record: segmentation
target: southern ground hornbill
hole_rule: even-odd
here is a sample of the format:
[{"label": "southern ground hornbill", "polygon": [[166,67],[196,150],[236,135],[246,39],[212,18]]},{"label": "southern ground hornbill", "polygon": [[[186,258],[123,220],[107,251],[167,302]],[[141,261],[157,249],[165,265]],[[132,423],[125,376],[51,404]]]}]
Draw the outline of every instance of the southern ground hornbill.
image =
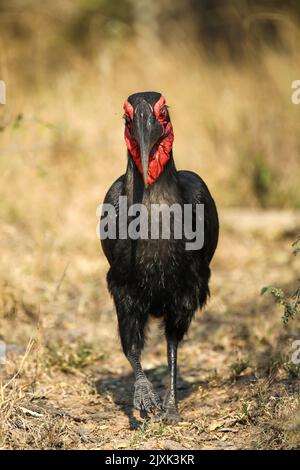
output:
[{"label": "southern ground hornbill", "polygon": [[[187,331],[195,311],[205,304],[209,291],[210,263],[218,243],[218,217],[215,204],[204,181],[195,173],[188,171],[177,171],[172,155],[173,130],[168,110],[163,96],[156,92],[144,92],[131,95],[124,103],[125,119],[125,139],[128,150],[128,160],[126,173],[117,179],[106,194],[104,203],[113,205],[115,212],[115,218],[120,220],[121,214],[120,196],[127,196],[128,206],[135,204],[143,204],[148,210],[154,204],[178,204],[182,207],[186,204],[192,205],[193,225],[197,216],[195,209],[197,204],[204,204],[204,243],[200,249],[187,250],[184,239],[174,238],[174,218],[170,225],[171,235],[168,240],[160,235],[155,238],[120,237],[119,230],[115,236],[102,239],[102,247],[110,265],[107,277],[108,287],[114,301],[118,317],[119,331],[123,350],[133,369],[135,376],[134,407],[147,413],[160,410],[157,415],[167,422],[175,422],[181,419],[178,411],[176,385],[177,353],[177,346]],[[167,342],[168,362],[170,377],[170,385],[163,404],[142,369],[140,358],[144,343],[146,325],[150,315],[160,318],[163,323]]]}]

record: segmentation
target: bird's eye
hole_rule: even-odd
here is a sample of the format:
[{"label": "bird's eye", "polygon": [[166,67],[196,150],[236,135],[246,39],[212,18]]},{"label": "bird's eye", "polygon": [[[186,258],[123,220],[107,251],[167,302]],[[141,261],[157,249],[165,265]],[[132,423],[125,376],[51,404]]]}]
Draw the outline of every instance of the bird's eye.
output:
[{"label": "bird's eye", "polygon": [[128,114],[124,114],[123,119],[124,117],[125,122],[127,125],[131,123],[131,119],[129,115]]},{"label": "bird's eye", "polygon": [[165,118],[167,114],[167,111],[165,106],[163,107],[162,107],[159,114],[160,118]]}]

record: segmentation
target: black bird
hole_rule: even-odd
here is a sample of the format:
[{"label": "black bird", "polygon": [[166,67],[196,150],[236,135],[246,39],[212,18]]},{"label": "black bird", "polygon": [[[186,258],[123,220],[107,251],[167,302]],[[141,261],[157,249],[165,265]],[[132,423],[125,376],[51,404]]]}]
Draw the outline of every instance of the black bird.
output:
[{"label": "black bird", "polygon": [[[101,224],[104,233],[109,220],[119,222],[125,211],[119,200],[120,196],[127,196],[128,208],[133,204],[143,204],[150,211],[153,204],[178,204],[182,209],[186,203],[192,205],[193,231],[199,216],[195,209],[198,204],[204,204],[204,245],[198,249],[186,250],[186,237],[178,239],[174,236],[175,215],[170,222],[171,237],[164,239],[161,234],[155,238],[138,236],[133,239],[120,235],[120,226],[115,235],[102,237],[102,247],[110,265],[107,277],[108,287],[114,301],[118,318],[119,332],[123,350],[133,369],[135,376],[134,407],[150,413],[160,408],[159,416],[167,422],[175,422],[181,419],[178,410],[176,384],[177,356],[177,347],[187,331],[195,311],[204,306],[209,294],[210,263],[217,247],[219,227],[216,206],[204,181],[196,174],[190,171],[177,171],[172,155],[173,131],[169,113],[163,96],[156,92],[143,92],[131,95],[124,103],[125,117],[125,139],[128,150],[128,160],[126,173],[118,178],[111,187],[106,195],[104,203],[112,205],[116,215],[108,217],[108,211],[103,209]],[[145,328],[150,315],[161,318],[163,323],[167,344],[168,363],[170,375],[170,386],[162,405],[158,396],[143,370],[140,362],[145,336]],[[132,215],[125,223],[126,229],[133,219]]]}]

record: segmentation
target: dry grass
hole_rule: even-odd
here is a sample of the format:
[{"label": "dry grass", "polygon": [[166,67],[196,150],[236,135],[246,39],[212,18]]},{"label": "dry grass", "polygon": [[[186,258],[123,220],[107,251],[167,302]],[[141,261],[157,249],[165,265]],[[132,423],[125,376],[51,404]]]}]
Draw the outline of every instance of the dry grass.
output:
[{"label": "dry grass", "polygon": [[[179,384],[180,406],[186,421],[175,427],[144,421],[132,409],[132,391],[133,381],[129,367],[116,340],[116,321],[112,305],[104,286],[100,285],[104,270],[98,266],[99,284],[91,294],[88,279],[77,273],[79,284],[85,287],[75,289],[71,281],[73,273],[70,265],[57,292],[57,283],[47,285],[52,294],[46,302],[44,290],[35,295],[36,303],[40,303],[40,312],[29,317],[20,302],[16,308],[15,319],[8,317],[3,322],[6,340],[20,346],[25,345],[26,334],[33,336],[26,351],[12,349],[7,356],[7,364],[2,366],[1,413],[0,434],[3,448],[78,449],[142,448],[157,449],[202,448],[213,449],[260,448],[283,449],[299,447],[299,379],[297,367],[291,363],[291,345],[299,330],[299,320],[294,320],[287,328],[283,327],[280,310],[270,299],[258,296],[263,283],[291,285],[298,267],[297,259],[291,256],[288,246],[292,238],[279,223],[280,217],[273,214],[273,221],[278,221],[275,235],[272,223],[261,232],[256,232],[259,219],[264,220],[264,214],[255,212],[255,230],[249,230],[252,213],[240,212],[240,220],[249,228],[244,232],[232,222],[232,214],[225,212],[221,213],[223,231],[218,253],[214,264],[211,301],[206,312],[197,317],[180,351],[180,377]],[[165,345],[160,332],[152,328],[151,338],[145,352],[144,364],[159,393],[163,396],[166,384]],[[294,229],[300,227],[299,216],[294,218]],[[235,247],[234,254],[230,248],[233,242]]]},{"label": "dry grass", "polygon": [[[8,352],[8,363],[1,367],[0,437],[2,448],[194,448],[299,448],[299,418],[293,418],[298,406],[298,385],[288,359],[291,339],[298,336],[299,326],[296,320],[288,330],[283,330],[279,310],[267,299],[259,299],[260,288],[266,284],[289,285],[296,278],[297,267],[288,247],[300,226],[292,212],[293,223],[290,232],[281,227],[274,236],[277,213],[267,224],[259,211],[252,214],[237,212],[238,226],[222,225],[222,236],[214,267],[211,302],[206,313],[198,316],[181,351],[182,379],[180,392],[182,413],[190,421],[174,428],[151,423],[141,424],[137,415],[131,416],[131,373],[117,343],[115,315],[105,287],[106,261],[101,253],[96,235],[96,208],[111,182],[125,170],[125,151],[121,117],[124,98],[134,91],[148,89],[161,90],[167,98],[175,129],[175,156],[178,167],[195,170],[205,178],[219,207],[239,206],[288,208],[300,206],[298,168],[300,141],[298,127],[300,108],[291,104],[291,82],[299,77],[298,30],[289,19],[285,30],[288,53],[278,53],[266,48],[259,62],[250,59],[241,66],[211,63],[190,37],[182,36],[166,50],[157,40],[149,49],[149,38],[140,32],[135,42],[110,43],[91,59],[65,50],[69,65],[59,73],[50,73],[42,60],[46,46],[42,44],[32,57],[31,68],[21,76],[18,58],[27,53],[20,44],[1,36],[0,49],[0,71],[7,84],[7,105],[0,108],[0,215],[1,219],[0,336],[17,351]],[[165,351],[161,338],[157,335],[146,353],[146,365],[161,393],[165,379],[165,369],[160,367]],[[256,228],[264,226],[263,232],[242,229],[242,222],[254,219]],[[34,83],[27,82],[27,72],[34,75]]]}]

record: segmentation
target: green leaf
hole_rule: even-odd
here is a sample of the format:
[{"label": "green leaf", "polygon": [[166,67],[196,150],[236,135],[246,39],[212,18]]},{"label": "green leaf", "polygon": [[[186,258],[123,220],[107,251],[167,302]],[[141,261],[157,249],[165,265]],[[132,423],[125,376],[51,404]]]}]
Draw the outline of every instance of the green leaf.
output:
[{"label": "green leaf", "polygon": [[271,293],[273,288],[269,286],[265,287],[264,286],[261,290],[260,295],[263,295],[267,293]]}]

